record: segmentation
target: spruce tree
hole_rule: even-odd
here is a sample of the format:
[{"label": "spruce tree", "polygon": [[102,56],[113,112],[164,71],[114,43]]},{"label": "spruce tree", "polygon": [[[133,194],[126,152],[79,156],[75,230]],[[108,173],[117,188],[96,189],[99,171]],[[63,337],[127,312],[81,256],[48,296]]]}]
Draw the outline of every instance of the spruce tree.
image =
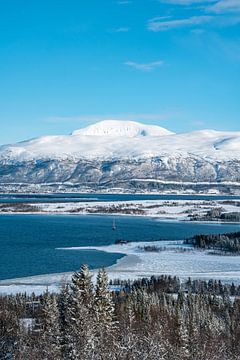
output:
[{"label": "spruce tree", "polygon": [[113,323],[114,309],[114,305],[112,300],[112,296],[108,288],[108,277],[105,269],[100,269],[97,276],[97,279],[95,295],[95,307],[94,305],[96,320],[96,334],[98,347],[98,351],[102,353],[103,358],[106,359],[111,358],[109,352],[109,348],[113,346],[114,340],[114,330]]},{"label": "spruce tree", "polygon": [[57,304],[55,296],[51,296],[47,293],[45,298],[45,302],[43,308],[43,351],[46,359],[51,360],[56,360],[61,359],[60,333],[59,320],[59,313]]},{"label": "spruce tree", "polygon": [[73,296],[79,297],[80,295],[82,303],[89,308],[92,306],[93,302],[93,289],[92,276],[87,265],[82,265],[79,272],[75,272],[72,277],[71,289],[72,289]]},{"label": "spruce tree", "polygon": [[69,332],[69,342],[68,346],[69,350],[69,359],[73,360],[78,359],[92,359],[95,346],[95,322],[93,309],[94,299],[93,284],[92,284],[90,271],[86,265],[82,265],[80,271],[75,273],[72,278],[70,298],[69,297],[68,321],[70,329]]},{"label": "spruce tree", "polygon": [[103,326],[110,327],[112,326],[114,310],[114,306],[113,304],[111,292],[109,291],[108,284],[108,277],[105,269],[100,269],[98,273],[97,278],[95,297],[95,305],[97,320]]}]

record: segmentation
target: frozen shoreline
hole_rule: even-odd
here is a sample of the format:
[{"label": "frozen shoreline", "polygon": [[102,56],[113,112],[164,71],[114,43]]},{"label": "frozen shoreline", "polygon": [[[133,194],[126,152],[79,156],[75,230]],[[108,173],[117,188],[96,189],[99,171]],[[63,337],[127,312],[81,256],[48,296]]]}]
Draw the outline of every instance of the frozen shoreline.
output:
[{"label": "frozen shoreline", "polygon": [[[154,241],[152,242],[134,242],[121,245],[115,244],[104,246],[75,247],[65,248],[58,248],[67,251],[74,251],[91,249],[113,253],[118,253],[126,255],[120,259],[113,265],[107,268],[109,279],[120,279],[122,280],[131,279],[131,280],[144,277],[156,276],[165,274],[179,277],[181,281],[187,278],[209,280],[209,279],[218,280],[227,283],[233,282],[240,286],[240,265],[239,256],[225,256],[211,255],[206,251],[195,250],[187,245],[183,245],[181,241]],[[73,272],[63,273],[40,275],[29,277],[14,279],[0,281],[0,294],[13,294],[19,292],[26,292],[30,295],[33,291],[37,294],[41,294],[47,289],[51,292],[58,292],[62,283],[70,281]],[[147,252],[142,249],[146,245],[152,245],[166,247],[166,250],[158,252]],[[96,276],[98,268],[92,270],[93,280]],[[180,251],[184,248],[189,251]]]},{"label": "frozen shoreline", "polygon": [[[190,276],[194,278],[198,278],[209,279],[209,278],[220,279],[227,282],[233,281],[240,284],[240,260],[238,265],[238,257],[209,255],[203,252],[194,251],[193,254],[185,254],[168,251],[157,253],[140,252],[137,248],[145,244],[150,245],[150,242],[139,242],[125,245],[117,245],[85,247],[77,248],[63,248],[67,251],[74,251],[86,249],[91,249],[108,252],[119,253],[125,255],[114,264],[108,268],[109,276],[112,279],[117,278],[124,279],[166,274],[179,276],[181,279]],[[21,212],[0,212],[0,214],[11,215],[19,214],[34,215],[73,215],[78,216],[89,215],[130,216],[151,217],[158,221],[168,221],[173,222],[186,221],[190,221],[189,214],[203,215],[210,210],[222,206],[225,212],[230,212],[239,211],[240,207],[240,200],[233,198],[230,204],[222,204],[222,200],[145,200],[102,202],[60,203],[49,203],[37,204],[41,210],[40,212],[25,213]],[[59,273],[55,274],[38,275],[16,279],[4,280],[0,281],[0,293],[35,292],[38,294],[43,293],[48,286],[48,291],[58,291],[61,283],[70,280],[72,273]],[[233,222],[207,221],[191,221],[200,223],[219,224],[240,224]],[[171,244],[165,244],[170,247],[177,242],[171,240]],[[164,246],[164,241],[161,241],[160,246]],[[98,270],[93,270],[94,277]]]},{"label": "frozen shoreline", "polygon": [[[66,251],[88,249],[92,249],[109,252],[120,253],[124,253],[126,256],[118,260],[117,263],[108,268],[110,278],[113,278],[112,274],[117,275],[121,279],[141,277],[166,274],[168,275],[177,276],[181,279],[187,279],[189,276],[194,279],[212,279],[221,280],[227,282],[234,282],[240,285],[240,267],[239,256],[223,256],[211,255],[206,251],[196,250],[187,245],[183,245],[181,241],[156,241],[152,242],[143,242],[131,243],[120,245],[113,245],[98,247],[96,246],[92,247],[66,248]],[[147,252],[141,249],[145,245],[153,245],[166,247],[166,251],[154,252]],[[183,248],[190,251],[181,252]],[[175,249],[179,247],[180,253]]]}]

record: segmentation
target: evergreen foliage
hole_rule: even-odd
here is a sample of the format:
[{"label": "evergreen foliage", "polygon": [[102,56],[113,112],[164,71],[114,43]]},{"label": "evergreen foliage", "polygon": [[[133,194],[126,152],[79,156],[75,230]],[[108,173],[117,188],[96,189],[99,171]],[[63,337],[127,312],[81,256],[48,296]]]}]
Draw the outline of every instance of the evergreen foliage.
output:
[{"label": "evergreen foliage", "polygon": [[223,284],[219,281],[205,281],[189,279],[182,284],[177,277],[164,276],[141,279],[133,282],[116,280],[118,284],[118,291],[110,291],[106,270],[101,269],[98,274],[95,287],[87,266],[82,266],[79,272],[74,274],[71,284],[63,286],[59,294],[51,294],[47,293],[41,296],[19,294],[15,296],[0,296],[0,360],[7,360],[135,360],[236,360],[240,358],[240,287],[233,284],[229,285]]},{"label": "evergreen foliage", "polygon": [[236,253],[240,253],[240,232],[233,232],[235,233],[217,234],[204,234],[196,235],[193,237],[185,241],[186,244],[191,244],[198,248],[205,249],[212,249],[217,250],[223,252]]}]

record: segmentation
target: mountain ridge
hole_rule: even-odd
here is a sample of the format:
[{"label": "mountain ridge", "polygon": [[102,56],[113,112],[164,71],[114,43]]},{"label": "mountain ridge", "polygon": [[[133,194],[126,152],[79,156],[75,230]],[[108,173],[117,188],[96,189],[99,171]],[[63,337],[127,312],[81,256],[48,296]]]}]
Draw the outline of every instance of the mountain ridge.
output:
[{"label": "mountain ridge", "polygon": [[[155,125],[146,125],[139,123],[114,120],[110,121],[104,121],[79,130],[74,131],[71,135],[45,136],[14,144],[0,146],[0,183],[22,183],[31,184],[64,183],[69,182],[83,186],[88,186],[95,189],[100,188],[122,187],[127,188],[148,186],[145,180],[150,184],[152,180],[163,182],[191,182],[195,183],[208,182],[231,182],[240,183],[240,132],[227,131],[203,130],[177,134]],[[135,179],[142,179],[137,184]]]},{"label": "mountain ridge", "polygon": [[219,158],[231,158],[235,155],[240,158],[240,132],[223,132],[212,130],[203,130],[177,134],[156,125],[146,125],[135,122],[107,120],[76,131],[69,135],[44,136],[8,145],[4,145],[0,147],[0,158],[10,159],[25,160],[49,159],[53,158],[60,159],[72,158],[107,159],[111,158],[115,159],[134,158],[138,159],[161,156],[165,154],[178,155],[186,156],[188,154],[193,154],[200,157]]}]

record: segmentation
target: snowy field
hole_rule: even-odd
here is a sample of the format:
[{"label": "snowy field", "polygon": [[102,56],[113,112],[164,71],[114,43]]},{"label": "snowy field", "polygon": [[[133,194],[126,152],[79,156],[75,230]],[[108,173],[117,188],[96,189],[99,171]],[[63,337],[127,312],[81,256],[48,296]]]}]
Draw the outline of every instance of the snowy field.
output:
[{"label": "snowy field", "polygon": [[221,208],[223,212],[240,212],[240,200],[233,200],[227,202],[222,200],[146,200],[124,201],[102,202],[83,202],[71,203],[67,202],[59,203],[48,203],[28,204],[29,209],[25,212],[14,204],[4,204],[3,208],[0,207],[0,213],[27,213],[60,214],[92,214],[129,215],[148,216],[158,218],[164,220],[189,220],[189,216],[203,216],[210,210],[217,208]]},{"label": "snowy field", "polygon": [[[163,274],[176,275],[182,280],[186,279],[190,277],[194,279],[213,279],[220,280],[226,283],[234,283],[240,285],[240,256],[224,256],[212,255],[205,251],[195,250],[189,246],[183,245],[181,241],[164,241],[158,242],[143,242],[131,243],[120,245],[115,244],[107,246],[92,247],[60,248],[69,251],[75,251],[87,249],[94,249],[111,253],[119,253],[127,255],[122,258],[114,265],[108,268],[109,279],[133,279]],[[0,293],[34,292],[39,294],[47,290],[52,291],[58,291],[61,284],[70,280],[72,273],[65,273],[63,274],[55,274],[36,276],[20,279],[4,280],[0,282]],[[166,250],[155,252],[147,252],[142,249],[146,245],[153,245],[159,247],[165,247]],[[97,270],[93,270],[93,277],[96,276]]]}]

